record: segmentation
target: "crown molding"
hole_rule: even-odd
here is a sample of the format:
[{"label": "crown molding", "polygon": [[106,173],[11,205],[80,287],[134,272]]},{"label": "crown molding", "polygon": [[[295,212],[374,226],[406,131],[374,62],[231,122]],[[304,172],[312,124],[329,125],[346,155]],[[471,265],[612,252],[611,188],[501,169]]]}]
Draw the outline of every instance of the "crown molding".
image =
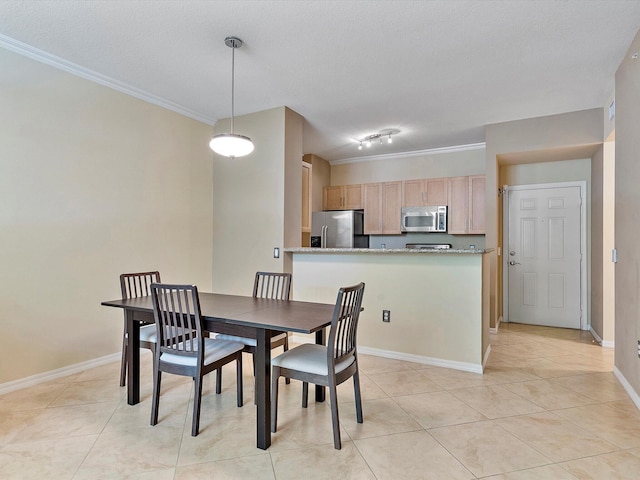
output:
[{"label": "crown molding", "polygon": [[465,145],[442,147],[423,150],[385,154],[347,158],[328,162],[332,165],[336,165],[374,161],[413,157],[419,156],[441,154],[483,149],[486,149],[486,142],[470,144]]},{"label": "crown molding", "polygon": [[216,120],[205,116],[172,102],[102,74],[78,65],[2,34],[0,34],[0,45],[8,50],[74,75],[99,84],[112,89],[185,116],[209,125],[215,124]]}]

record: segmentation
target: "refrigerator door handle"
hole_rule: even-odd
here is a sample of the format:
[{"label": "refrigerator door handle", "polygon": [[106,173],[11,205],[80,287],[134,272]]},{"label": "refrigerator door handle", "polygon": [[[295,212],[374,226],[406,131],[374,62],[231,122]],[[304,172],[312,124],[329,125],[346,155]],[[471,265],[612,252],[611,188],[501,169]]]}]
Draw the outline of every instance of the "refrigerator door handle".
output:
[{"label": "refrigerator door handle", "polygon": [[329,228],[325,225],[323,225],[322,230],[321,244],[321,248],[326,248],[327,236],[327,228]]}]

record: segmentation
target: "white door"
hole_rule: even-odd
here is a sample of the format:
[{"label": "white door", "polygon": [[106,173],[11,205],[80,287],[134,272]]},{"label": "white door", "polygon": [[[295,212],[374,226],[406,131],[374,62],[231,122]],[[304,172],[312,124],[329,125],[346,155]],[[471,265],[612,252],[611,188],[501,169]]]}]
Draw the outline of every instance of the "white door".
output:
[{"label": "white door", "polygon": [[508,190],[508,241],[505,256],[508,279],[508,320],[512,322],[578,329],[581,329],[581,208],[581,190],[579,186],[558,187]]}]

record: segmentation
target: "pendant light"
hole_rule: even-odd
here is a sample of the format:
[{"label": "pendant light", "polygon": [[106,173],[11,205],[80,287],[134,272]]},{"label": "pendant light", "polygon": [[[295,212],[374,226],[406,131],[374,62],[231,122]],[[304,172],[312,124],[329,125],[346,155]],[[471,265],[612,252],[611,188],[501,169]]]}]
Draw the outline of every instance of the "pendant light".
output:
[{"label": "pendant light", "polygon": [[250,138],[246,136],[234,133],[234,96],[235,92],[234,83],[235,57],[235,49],[241,47],[243,43],[238,37],[230,36],[225,39],[225,44],[232,49],[232,66],[231,111],[231,132],[216,135],[212,137],[209,145],[212,150],[220,155],[231,158],[241,157],[250,154],[254,149],[254,145]]}]

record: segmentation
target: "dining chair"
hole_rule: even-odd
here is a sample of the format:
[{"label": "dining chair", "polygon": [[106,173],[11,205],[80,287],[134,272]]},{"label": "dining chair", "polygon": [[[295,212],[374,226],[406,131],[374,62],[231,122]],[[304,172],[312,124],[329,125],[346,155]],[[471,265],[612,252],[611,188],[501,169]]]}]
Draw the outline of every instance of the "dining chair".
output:
[{"label": "dining chair", "polygon": [[334,443],[335,449],[341,449],[341,442],[337,395],[337,386],[353,376],[357,423],[363,423],[357,352],[357,329],[365,284],[361,283],[353,286],[340,288],[338,294],[329,332],[327,346],[314,344],[302,344],[272,359],[272,378],[271,429],[274,434],[277,430],[277,410],[279,377],[283,376],[303,381],[302,407],[306,409],[308,402],[308,383],[328,387],[330,397]]},{"label": "dining chair", "polygon": [[[136,298],[142,296],[148,296],[151,294],[150,289],[151,283],[161,283],[160,274],[157,270],[152,272],[126,273],[120,275],[121,294],[123,299]],[[154,324],[147,324],[140,327],[140,347],[150,349],[155,355],[156,335],[156,329]],[[120,377],[120,387],[125,386],[126,373],[127,369],[127,351],[128,347],[127,324],[126,316],[125,314],[124,323]]]},{"label": "dining chair", "polygon": [[[291,281],[292,275],[289,273],[284,273],[266,272],[258,271],[255,275],[253,290],[253,297],[283,300],[290,300],[290,295]],[[249,338],[225,334],[217,334],[215,338],[237,341],[244,344],[244,352],[251,353],[253,360],[253,368],[255,374],[255,355],[257,347],[257,340],[254,338]],[[282,346],[284,351],[288,351],[289,347],[288,340],[288,334],[285,332],[272,336],[271,340],[271,349],[277,348]],[[217,381],[221,382],[221,372],[218,372]],[[288,378],[285,383],[291,383]]]},{"label": "dining chair", "polygon": [[198,436],[203,380],[204,375],[236,360],[237,390],[237,407],[243,406],[242,368],[242,351],[244,347],[243,343],[226,340],[213,339],[203,336],[205,332],[202,325],[202,319],[197,287],[193,285],[174,285],[153,283],[151,287],[151,291],[157,339],[157,346],[154,361],[153,395],[150,425],[157,425],[162,372],[192,377],[194,381],[194,401],[191,436]]}]

